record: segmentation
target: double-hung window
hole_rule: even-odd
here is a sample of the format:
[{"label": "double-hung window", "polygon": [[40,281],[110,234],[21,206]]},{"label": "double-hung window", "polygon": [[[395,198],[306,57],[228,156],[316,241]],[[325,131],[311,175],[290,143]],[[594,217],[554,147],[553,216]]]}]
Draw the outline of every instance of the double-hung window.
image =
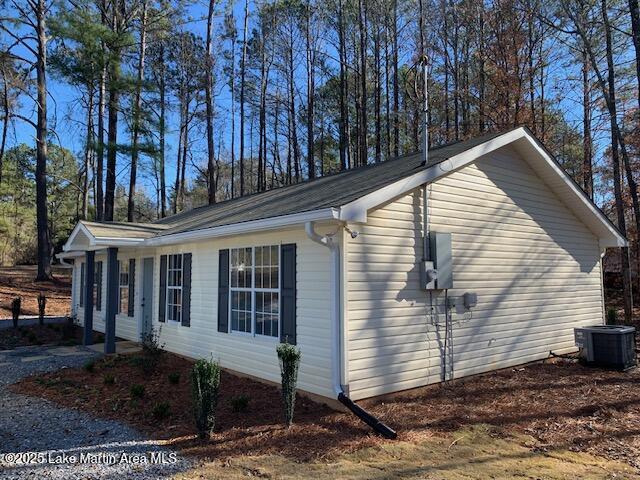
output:
[{"label": "double-hung window", "polygon": [[248,334],[279,338],[280,318],[280,263],[279,246],[260,246],[258,247],[237,248],[230,250],[230,319],[231,331]]},{"label": "double-hung window", "polygon": [[119,261],[119,313],[124,314],[128,314],[129,306],[129,261]]},{"label": "double-hung window", "polygon": [[167,272],[167,278],[166,313],[168,321],[182,322],[182,296],[183,280],[182,276],[183,258],[183,254],[174,254],[168,255]]}]

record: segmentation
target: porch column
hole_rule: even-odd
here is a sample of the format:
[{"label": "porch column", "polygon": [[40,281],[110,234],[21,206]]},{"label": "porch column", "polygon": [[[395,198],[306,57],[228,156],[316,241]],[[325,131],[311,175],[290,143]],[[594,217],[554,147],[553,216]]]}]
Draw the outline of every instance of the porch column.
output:
[{"label": "porch column", "polygon": [[105,333],[104,354],[115,353],[115,320],[118,304],[118,262],[117,258],[118,248],[111,247],[107,249],[107,256],[106,269],[107,275],[106,284],[107,288],[106,292],[105,315]]},{"label": "porch column", "polygon": [[93,295],[95,255],[95,251],[85,251],[86,257],[84,273],[85,274],[84,283],[84,292],[80,293],[84,295],[84,322],[83,345],[91,345],[93,342],[93,310],[94,306],[93,299]]}]

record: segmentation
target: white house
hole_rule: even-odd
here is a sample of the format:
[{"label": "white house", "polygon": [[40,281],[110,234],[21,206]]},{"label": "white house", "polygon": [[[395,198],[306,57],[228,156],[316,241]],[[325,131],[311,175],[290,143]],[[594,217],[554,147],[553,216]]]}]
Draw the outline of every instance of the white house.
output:
[{"label": "white house", "polygon": [[626,240],[526,128],[519,128],[500,134],[492,134],[431,150],[426,165],[420,153],[298,184],[194,209],[148,224],[79,222],[59,257],[73,260],[73,310],[79,321],[107,334],[106,351],[113,351],[113,335],[135,341],[152,328],[158,329],[166,349],[189,357],[218,359],[224,368],[270,381],[280,382],[275,346],[280,340],[297,344],[303,352],[298,385],[302,391],[332,399],[341,392],[356,400],[546,358],[550,354],[574,351],[573,327],[602,323],[604,306],[600,258],[607,247],[626,246]]}]

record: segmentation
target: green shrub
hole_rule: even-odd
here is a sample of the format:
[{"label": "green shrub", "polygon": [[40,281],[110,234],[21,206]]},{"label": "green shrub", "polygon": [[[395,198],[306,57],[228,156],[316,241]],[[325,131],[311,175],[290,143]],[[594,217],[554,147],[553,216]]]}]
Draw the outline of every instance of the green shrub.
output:
[{"label": "green shrub", "polygon": [[37,298],[39,315],[39,325],[44,325],[44,319],[46,308],[46,297],[44,293],[40,292]]},{"label": "green shrub", "polygon": [[12,318],[13,324],[13,328],[17,329],[18,327],[18,322],[21,311],[21,299],[20,297],[16,297],[12,300],[11,304]]},{"label": "green shrub", "polygon": [[606,316],[606,324],[609,325],[613,325],[617,324],[617,311],[614,307],[610,307],[607,309]]},{"label": "green shrub", "polygon": [[246,411],[248,407],[249,403],[249,397],[246,395],[239,395],[231,398],[230,403],[233,411],[237,413]]},{"label": "green shrub", "polygon": [[89,360],[83,365],[83,369],[88,372],[93,373],[95,370],[95,361],[93,360]]},{"label": "green shrub", "polygon": [[164,343],[160,343],[160,339],[161,329],[156,330],[155,328],[152,328],[151,331],[143,335],[141,344],[143,353],[144,354],[151,357],[157,357],[161,355],[164,351]]},{"label": "green shrub", "polygon": [[106,375],[105,373],[103,380],[105,385],[113,385],[115,382],[115,378],[113,374],[107,373]]},{"label": "green shrub", "polygon": [[180,373],[178,372],[173,372],[168,375],[168,379],[170,383],[175,385],[179,383],[180,379]]},{"label": "green shrub", "polygon": [[146,374],[150,374],[154,372],[157,366],[158,362],[158,357],[156,356],[142,354],[140,355],[136,355],[130,359],[131,364],[139,368]]},{"label": "green shrub", "polygon": [[144,397],[145,393],[145,386],[140,384],[133,384],[130,389],[130,393],[133,398],[140,398]]},{"label": "green shrub", "polygon": [[220,379],[220,368],[218,363],[211,360],[202,359],[196,362],[192,370],[192,397],[196,427],[200,438],[209,438],[215,427],[215,410],[217,405]]},{"label": "green shrub", "polygon": [[286,343],[280,343],[276,349],[280,365],[282,385],[283,410],[285,423],[288,427],[292,425],[295,405],[297,377],[301,355],[300,350],[294,346]]},{"label": "green shrub", "polygon": [[170,416],[171,412],[170,403],[163,401],[155,404],[152,410],[152,414],[155,419],[161,420],[166,418]]}]

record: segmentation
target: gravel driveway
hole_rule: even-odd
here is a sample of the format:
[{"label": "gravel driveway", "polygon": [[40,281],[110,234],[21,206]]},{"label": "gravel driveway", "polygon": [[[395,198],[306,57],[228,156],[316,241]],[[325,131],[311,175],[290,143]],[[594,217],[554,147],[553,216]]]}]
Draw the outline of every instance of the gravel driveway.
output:
[{"label": "gravel driveway", "polygon": [[0,478],[5,479],[140,479],[165,478],[192,466],[192,462],[146,438],[134,429],[116,421],[100,419],[79,411],[57,406],[45,400],[13,393],[6,386],[32,373],[82,366],[89,358],[101,356],[96,352],[80,347],[53,348],[49,347],[26,347],[0,353]]}]

